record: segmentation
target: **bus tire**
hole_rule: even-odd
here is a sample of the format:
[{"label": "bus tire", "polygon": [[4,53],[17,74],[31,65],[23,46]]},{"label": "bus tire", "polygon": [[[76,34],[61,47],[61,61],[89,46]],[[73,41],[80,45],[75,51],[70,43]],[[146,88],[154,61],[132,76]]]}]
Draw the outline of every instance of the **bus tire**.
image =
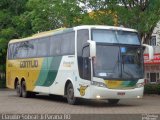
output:
[{"label": "bus tire", "polygon": [[108,99],[108,103],[112,105],[114,105],[118,104],[119,100],[120,99]]},{"label": "bus tire", "polygon": [[22,97],[25,98],[29,97],[29,93],[26,89],[26,85],[25,81],[22,81],[21,87],[22,93]]},{"label": "bus tire", "polygon": [[22,97],[22,93],[21,86],[17,80],[16,85],[16,92],[18,97]]},{"label": "bus tire", "polygon": [[69,104],[73,105],[77,104],[77,100],[74,96],[74,89],[72,83],[69,83],[67,86],[67,92],[66,90],[67,94],[67,100]]}]

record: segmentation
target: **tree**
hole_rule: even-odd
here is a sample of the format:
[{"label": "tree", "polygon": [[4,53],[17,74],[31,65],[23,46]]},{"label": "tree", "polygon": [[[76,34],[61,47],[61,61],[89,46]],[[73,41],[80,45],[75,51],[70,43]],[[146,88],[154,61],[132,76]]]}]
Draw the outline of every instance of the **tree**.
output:
[{"label": "tree", "polygon": [[95,25],[93,24],[104,25],[112,25],[116,26],[118,24],[118,20],[117,15],[116,13],[111,11],[112,10],[94,10],[94,11],[87,13],[86,13],[83,15],[82,24]]},{"label": "tree", "polygon": [[66,1],[60,0],[29,0],[27,4],[27,6],[29,10],[28,15],[30,16],[32,20],[31,22],[33,31],[36,32],[38,32],[54,29],[62,27],[71,27],[78,24],[76,20],[77,17],[80,16],[81,12],[81,9],[78,4],[77,1],[73,0],[64,0]]},{"label": "tree", "polygon": [[[85,6],[87,9],[89,8],[93,10],[110,10],[116,13],[118,18],[118,21],[119,25],[123,25],[123,26],[131,28],[136,29],[138,30],[142,39],[145,43],[148,43],[154,28],[160,19],[160,0],[98,0],[94,1],[86,0],[80,0]],[[106,16],[102,16],[98,18],[101,19]],[[113,26],[113,23],[112,24]]]},{"label": "tree", "polygon": [[116,10],[118,14],[120,20],[120,24],[122,24],[128,27],[130,27],[138,30],[142,39],[145,43],[148,43],[151,38],[151,37],[153,30],[156,26],[156,25],[160,19],[160,1],[158,0],[122,0],[121,5],[122,3],[123,7],[117,6]]},{"label": "tree", "polygon": [[9,40],[12,39],[17,38],[21,36],[21,33],[20,35],[16,28],[17,21],[13,20],[18,16],[21,15],[25,10],[25,5],[27,1],[28,0],[1,0],[0,3],[0,59],[1,57],[0,62],[0,71],[5,71],[5,65],[6,59],[5,61],[6,56],[7,46]]},{"label": "tree", "polygon": [[0,58],[1,56],[0,65],[0,69],[4,70],[5,66],[5,60],[6,56],[7,46],[9,40],[14,39],[25,37],[33,34],[39,32],[45,31],[62,27],[71,27],[78,24],[79,22],[77,18],[81,15],[81,8],[78,4],[78,1],[72,0],[1,0],[0,3]]}]

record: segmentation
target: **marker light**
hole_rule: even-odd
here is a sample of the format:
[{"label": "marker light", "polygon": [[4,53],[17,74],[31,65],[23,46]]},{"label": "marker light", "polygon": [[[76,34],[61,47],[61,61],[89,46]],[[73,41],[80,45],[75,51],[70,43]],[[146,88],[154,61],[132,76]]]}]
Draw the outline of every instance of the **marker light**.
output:
[{"label": "marker light", "polygon": [[97,95],[96,98],[99,99],[101,98],[100,95]]},{"label": "marker light", "polygon": [[136,86],[138,88],[142,87],[146,84],[144,82],[142,83],[137,83]]},{"label": "marker light", "polygon": [[137,96],[138,99],[143,97],[141,97],[141,96]]},{"label": "marker light", "polygon": [[105,84],[101,82],[91,81],[91,85],[97,86],[100,87],[106,87],[106,85]]}]

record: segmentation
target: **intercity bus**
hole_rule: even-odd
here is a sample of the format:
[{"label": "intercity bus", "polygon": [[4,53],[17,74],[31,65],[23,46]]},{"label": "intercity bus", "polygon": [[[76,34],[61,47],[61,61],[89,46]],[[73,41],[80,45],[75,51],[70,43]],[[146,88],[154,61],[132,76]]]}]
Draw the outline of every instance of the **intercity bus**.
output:
[{"label": "intercity bus", "polygon": [[147,48],[149,52],[149,58],[152,59],[153,57],[153,47],[146,45],[142,45],[141,41],[136,30],[122,27],[105,26],[93,25],[84,25],[71,28],[63,28],[51,31],[39,33],[27,38],[11,40],[8,45],[7,62],[6,67],[6,71],[7,87],[12,89],[16,89],[18,97],[28,97],[40,93],[44,93],[52,95],[60,95],[66,97],[69,104],[76,104],[80,98],[91,99],[99,99],[108,100],[109,103],[113,104],[117,104],[120,99],[126,99],[141,98],[143,97],[144,83],[144,65],[143,54],[144,48]]}]

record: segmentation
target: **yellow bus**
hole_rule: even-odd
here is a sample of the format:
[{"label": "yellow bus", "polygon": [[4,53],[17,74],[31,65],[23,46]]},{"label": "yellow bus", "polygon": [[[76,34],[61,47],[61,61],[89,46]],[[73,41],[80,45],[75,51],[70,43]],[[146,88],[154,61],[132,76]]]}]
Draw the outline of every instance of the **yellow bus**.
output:
[{"label": "yellow bus", "polygon": [[59,95],[66,96],[67,100],[69,104],[76,104],[79,98],[92,99],[106,99],[109,103],[114,104],[118,103],[119,99],[138,98],[142,98],[143,94],[144,84],[143,73],[143,45],[149,49],[150,59],[154,58],[153,57],[153,50],[150,46],[141,44],[137,31],[133,29],[119,27],[91,25],[92,26],[84,25],[71,28],[65,28],[47,32],[40,33],[27,38],[11,40],[8,45],[7,61],[6,66],[6,79],[7,87],[12,89],[16,89],[18,97],[28,97],[33,95],[36,93],[43,93]]}]

